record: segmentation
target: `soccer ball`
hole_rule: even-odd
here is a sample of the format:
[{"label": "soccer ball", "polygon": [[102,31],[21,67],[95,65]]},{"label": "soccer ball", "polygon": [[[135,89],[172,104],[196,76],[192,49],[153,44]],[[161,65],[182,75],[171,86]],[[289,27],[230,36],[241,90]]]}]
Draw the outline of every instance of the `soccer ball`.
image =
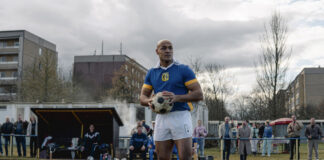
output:
[{"label": "soccer ball", "polygon": [[162,92],[160,92],[155,95],[154,96],[152,100],[152,107],[153,111],[157,113],[162,114],[170,112],[173,106],[173,103],[169,103],[171,102],[171,99],[168,100],[166,99],[162,96]]}]

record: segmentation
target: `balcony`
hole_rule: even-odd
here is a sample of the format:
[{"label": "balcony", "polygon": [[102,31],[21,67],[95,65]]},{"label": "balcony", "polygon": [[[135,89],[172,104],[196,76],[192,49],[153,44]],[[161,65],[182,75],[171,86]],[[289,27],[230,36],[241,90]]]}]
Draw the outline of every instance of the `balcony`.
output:
[{"label": "balcony", "polygon": [[0,55],[3,51],[3,53],[19,53],[19,46],[13,46],[11,47],[0,47]]},{"label": "balcony", "polygon": [[0,77],[0,85],[11,85],[16,84],[16,82],[18,79],[18,77]]},{"label": "balcony", "polygon": [[15,100],[17,96],[16,93],[0,93],[0,101],[10,101]]},{"label": "balcony", "polygon": [[5,70],[14,69],[18,69],[18,61],[5,61],[7,62],[0,61],[0,70]]}]

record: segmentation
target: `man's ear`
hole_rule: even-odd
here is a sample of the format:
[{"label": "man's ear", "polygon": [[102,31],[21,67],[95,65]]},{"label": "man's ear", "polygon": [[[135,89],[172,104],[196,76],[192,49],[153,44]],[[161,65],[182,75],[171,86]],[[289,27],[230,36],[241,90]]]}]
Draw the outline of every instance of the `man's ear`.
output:
[{"label": "man's ear", "polygon": [[158,56],[158,47],[155,51]]}]

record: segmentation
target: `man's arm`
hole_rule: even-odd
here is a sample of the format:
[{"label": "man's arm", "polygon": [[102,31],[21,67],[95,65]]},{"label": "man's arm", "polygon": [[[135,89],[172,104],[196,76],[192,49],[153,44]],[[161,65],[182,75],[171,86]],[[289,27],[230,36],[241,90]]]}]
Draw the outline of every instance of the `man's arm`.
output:
[{"label": "man's arm", "polygon": [[140,100],[141,105],[144,106],[150,106],[151,101],[152,101],[151,97],[152,91],[151,89],[145,88],[143,87],[141,91]]},{"label": "man's arm", "polygon": [[188,91],[189,90],[188,94],[180,95],[175,95],[174,93],[166,91],[162,92],[163,96],[170,97],[168,98],[172,99],[172,103],[177,102],[197,102],[201,100],[203,100],[203,94],[199,83],[197,82],[195,83],[193,83],[187,86]]}]

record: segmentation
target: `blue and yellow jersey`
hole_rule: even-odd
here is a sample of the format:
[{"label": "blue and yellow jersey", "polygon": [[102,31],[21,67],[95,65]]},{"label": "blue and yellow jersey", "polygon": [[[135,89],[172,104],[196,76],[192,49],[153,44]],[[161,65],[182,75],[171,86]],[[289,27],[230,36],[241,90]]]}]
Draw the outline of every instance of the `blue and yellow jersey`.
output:
[{"label": "blue and yellow jersey", "polygon": [[[193,71],[186,65],[180,64],[176,62],[175,62],[166,68],[159,66],[159,65],[154,68],[150,69],[146,75],[143,87],[149,89],[154,90],[155,93],[166,91],[172,92],[176,95],[183,95],[188,93],[187,85],[188,86],[189,85],[197,82],[197,80]],[[193,107],[191,103],[180,102],[176,102],[173,107],[171,111],[178,111],[189,110],[189,111],[193,109]]]}]

